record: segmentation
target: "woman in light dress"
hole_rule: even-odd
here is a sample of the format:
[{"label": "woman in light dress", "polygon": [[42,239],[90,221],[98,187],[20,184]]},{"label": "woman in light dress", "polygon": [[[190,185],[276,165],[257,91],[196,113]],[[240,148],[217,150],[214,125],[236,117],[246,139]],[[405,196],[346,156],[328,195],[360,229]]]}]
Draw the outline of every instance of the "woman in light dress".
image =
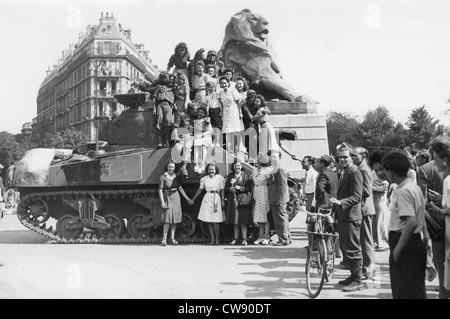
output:
[{"label": "woman in light dress", "polygon": [[239,105],[241,97],[240,93],[234,88],[230,88],[230,80],[224,76],[219,77],[219,84],[222,89],[219,93],[218,98],[222,106],[222,131],[226,145],[226,150],[233,153],[244,149],[243,141],[239,138],[238,145],[234,145],[234,137],[235,135],[239,136],[244,131],[244,127],[242,119],[242,111]]},{"label": "woman in light dress", "polygon": [[209,231],[211,236],[211,240],[210,244],[220,245],[220,225],[225,219],[225,215],[222,208],[224,205],[224,193],[225,181],[224,177],[219,174],[218,169],[215,163],[211,163],[206,166],[206,171],[208,174],[200,179],[200,184],[199,188],[192,199],[192,204],[201,193],[203,189],[207,192],[203,197],[198,217],[199,220],[208,223]]},{"label": "woman in light dress", "polygon": [[269,157],[263,153],[259,153],[257,160],[257,168],[252,172],[253,188],[252,192],[255,202],[253,206],[253,221],[259,225],[259,238],[254,242],[255,244],[268,245],[269,243],[269,238],[270,224],[268,220],[268,214],[270,210],[269,198],[268,181],[270,176],[271,170]]}]

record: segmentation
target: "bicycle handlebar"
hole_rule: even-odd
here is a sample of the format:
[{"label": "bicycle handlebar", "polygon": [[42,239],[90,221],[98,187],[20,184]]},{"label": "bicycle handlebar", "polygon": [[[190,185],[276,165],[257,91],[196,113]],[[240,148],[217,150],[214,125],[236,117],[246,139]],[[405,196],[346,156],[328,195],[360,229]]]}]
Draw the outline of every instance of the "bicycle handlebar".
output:
[{"label": "bicycle handlebar", "polygon": [[[326,217],[331,215],[332,209],[330,208],[326,209],[321,209],[320,208],[318,213],[307,212],[306,210],[307,215],[312,216],[317,216]],[[321,213],[320,211],[326,211],[326,213]]]}]

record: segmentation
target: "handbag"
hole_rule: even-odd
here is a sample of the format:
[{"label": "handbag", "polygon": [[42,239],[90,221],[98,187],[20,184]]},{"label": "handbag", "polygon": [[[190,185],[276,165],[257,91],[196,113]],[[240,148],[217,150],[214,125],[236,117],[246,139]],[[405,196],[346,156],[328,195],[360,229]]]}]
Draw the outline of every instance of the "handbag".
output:
[{"label": "handbag", "polygon": [[433,217],[425,210],[425,219],[427,228],[429,235],[432,240],[443,240],[445,237],[445,224],[443,224],[439,221],[437,220]]},{"label": "handbag", "polygon": [[238,194],[238,207],[246,207],[251,206],[254,204],[254,200],[252,194],[249,192],[245,192],[247,193],[242,193]]}]

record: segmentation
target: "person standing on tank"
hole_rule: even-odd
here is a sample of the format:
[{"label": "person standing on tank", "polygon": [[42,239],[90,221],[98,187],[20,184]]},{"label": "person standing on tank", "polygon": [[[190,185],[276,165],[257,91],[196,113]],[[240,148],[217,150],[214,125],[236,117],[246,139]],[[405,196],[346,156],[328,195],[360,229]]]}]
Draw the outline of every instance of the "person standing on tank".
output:
[{"label": "person standing on tank", "polygon": [[186,194],[181,184],[181,175],[175,173],[175,161],[169,160],[166,166],[164,174],[160,177],[159,192],[159,197],[163,211],[163,217],[164,221],[163,230],[163,237],[161,243],[162,247],[167,245],[167,236],[170,227],[170,242],[173,246],[179,244],[175,239],[175,233],[177,224],[182,222],[182,212],[181,201],[179,193],[186,199],[189,204],[194,203]]}]

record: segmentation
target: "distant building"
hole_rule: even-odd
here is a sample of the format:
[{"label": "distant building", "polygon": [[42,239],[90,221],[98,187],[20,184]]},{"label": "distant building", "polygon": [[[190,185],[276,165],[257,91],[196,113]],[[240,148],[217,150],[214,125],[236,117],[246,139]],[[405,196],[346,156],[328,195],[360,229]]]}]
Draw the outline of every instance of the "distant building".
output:
[{"label": "distant building", "polygon": [[71,44],[68,50],[62,51],[62,56],[55,65],[47,70],[47,74],[39,89],[37,100],[37,116],[33,120],[33,128],[42,132],[58,132],[73,127],[95,141],[98,122],[98,117],[111,117],[113,112],[122,110],[124,106],[116,102],[113,95],[127,93],[133,82],[152,82],[160,74],[156,67],[152,65],[148,50],[144,50],[144,44],[135,44],[131,42],[131,29],[123,29],[112,15],[101,13],[100,25],[86,26],[86,32],[79,33],[79,39],[77,44]]}]

